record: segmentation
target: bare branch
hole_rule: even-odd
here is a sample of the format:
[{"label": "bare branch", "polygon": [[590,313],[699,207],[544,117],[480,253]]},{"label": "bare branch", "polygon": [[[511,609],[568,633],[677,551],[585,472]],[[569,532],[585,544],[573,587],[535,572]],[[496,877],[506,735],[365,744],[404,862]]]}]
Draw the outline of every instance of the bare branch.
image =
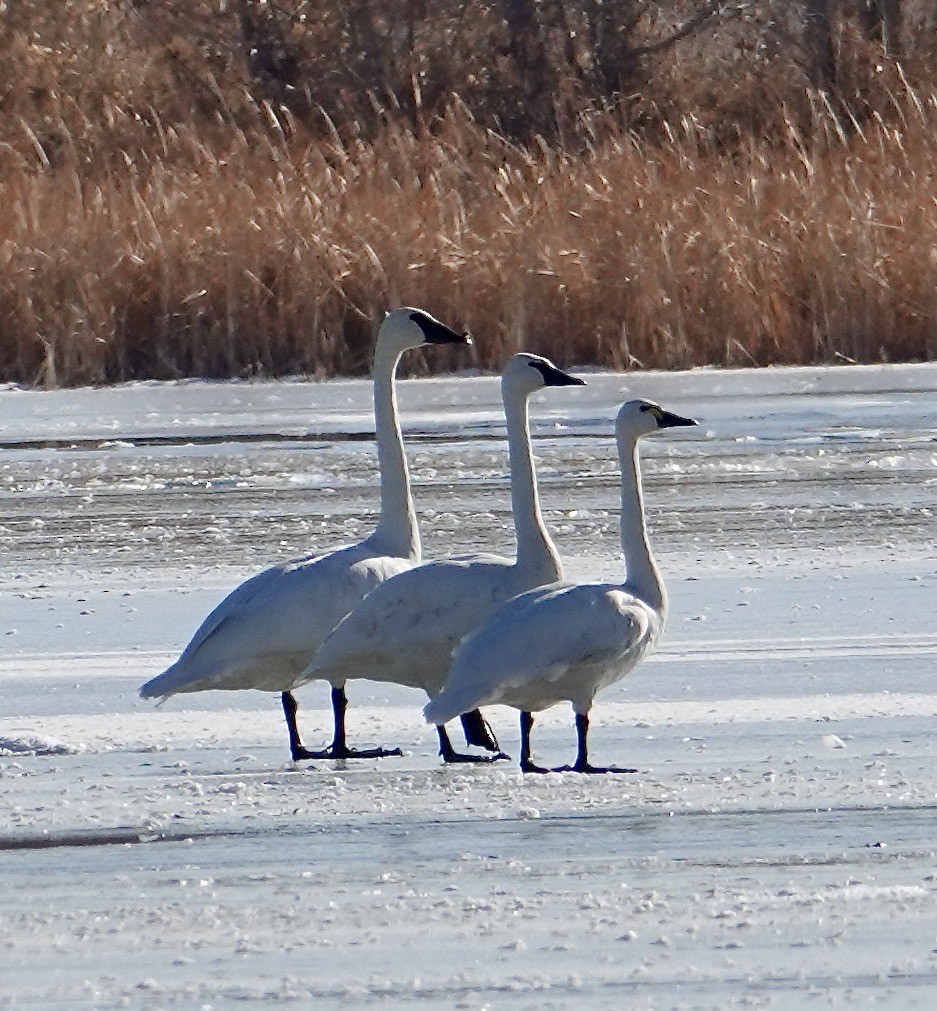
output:
[{"label": "bare branch", "polygon": [[655,42],[646,44],[635,48],[631,51],[634,56],[642,56],[651,55],[666,50],[678,42],[694,33],[705,24],[712,20],[717,19],[723,22],[741,16],[749,6],[748,4],[738,4],[732,5],[730,10],[726,10],[727,5],[719,0],[711,0],[668,36]]}]

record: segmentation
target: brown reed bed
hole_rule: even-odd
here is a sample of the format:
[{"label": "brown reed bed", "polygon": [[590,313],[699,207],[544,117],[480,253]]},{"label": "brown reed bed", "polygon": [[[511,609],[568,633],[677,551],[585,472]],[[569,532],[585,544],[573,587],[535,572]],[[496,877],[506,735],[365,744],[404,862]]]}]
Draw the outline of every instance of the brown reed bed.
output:
[{"label": "brown reed bed", "polygon": [[27,384],[68,385],[157,377],[359,373],[367,369],[372,334],[383,310],[403,302],[423,306],[476,335],[475,364],[491,370],[519,347],[546,353],[562,364],[587,363],[619,368],[925,359],[937,351],[937,95],[916,90],[893,67],[885,103],[860,121],[819,98],[759,111],[766,125],[727,144],[723,122],[692,115],[660,119],[642,136],[612,113],[583,118],[574,144],[538,135],[520,144],[484,126],[457,100],[429,128],[393,115],[368,133],[329,128],[316,137],[280,110],[241,95],[238,113],[222,121],[164,120],[152,109],[145,124],[117,109],[110,126],[146,137],[89,157],[86,119],[58,115],[55,152],[23,114],[18,148],[8,144],[0,197],[0,379]]},{"label": "brown reed bed", "polygon": [[419,304],[474,332],[478,365],[493,369],[515,348],[530,347],[564,363],[585,362],[621,368],[921,359],[934,355],[937,304],[937,102],[910,100],[900,127],[876,121],[808,152],[792,126],[784,140],[728,155],[689,123],[672,131],[669,143],[650,146],[610,132],[588,150],[572,153],[512,146],[454,113],[437,134],[420,138],[397,126],[362,146],[312,145],[297,156],[286,144],[239,142],[219,157],[187,138],[191,168],[155,165],[144,173],[114,171],[93,183],[66,167],[0,182],[6,215],[0,224],[0,372],[6,380],[65,384],[110,382],[142,377],[359,372],[366,368],[371,331],[382,310],[399,303]]}]

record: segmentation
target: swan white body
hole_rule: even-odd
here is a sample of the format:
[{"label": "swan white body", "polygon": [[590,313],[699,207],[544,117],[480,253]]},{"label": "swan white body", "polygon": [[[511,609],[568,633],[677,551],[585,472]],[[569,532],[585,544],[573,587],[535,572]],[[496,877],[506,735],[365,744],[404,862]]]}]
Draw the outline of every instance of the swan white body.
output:
[{"label": "swan white body", "polygon": [[576,713],[588,713],[597,692],[625,676],[655,644],[664,625],[665,609],[655,609],[626,588],[612,584],[580,584],[558,583],[524,593],[503,604],[458,648],[445,687],[425,709],[428,722],[452,719],[464,710],[491,703],[503,703],[528,712],[538,712],[564,701],[570,701]]},{"label": "swan white body", "polygon": [[325,555],[315,555],[269,568],[248,580],[226,597],[202,624],[176,663],[141,688],[141,697],[150,698],[197,691],[254,689],[272,692],[285,692],[333,627],[379,583],[409,568],[420,556],[393,556],[368,540]]},{"label": "swan white body", "polygon": [[351,676],[415,687],[435,696],[444,683],[453,648],[500,603],[532,587],[554,582],[562,576],[561,562],[545,526],[540,509],[529,434],[527,405],[530,394],[548,385],[582,385],[582,381],[564,374],[540,356],[517,354],[509,361],[502,378],[502,394],[506,415],[511,473],[512,503],[517,545],[516,559],[484,555],[433,562],[412,569],[382,584],[336,627],[317,652],[311,664],[296,681],[297,685],[316,678],[338,683]]},{"label": "swan white body", "polygon": [[367,605],[357,618],[354,610],[328,638],[296,684],[322,678],[336,685],[353,676],[419,688],[434,696],[443,686],[454,647],[467,632],[478,626],[499,603],[535,585],[555,581],[560,574],[559,562],[536,569],[519,569],[514,561],[490,554],[429,563],[403,574],[413,576],[388,589]]},{"label": "swan white body", "polygon": [[529,733],[533,720],[529,714],[569,700],[576,714],[580,749],[574,769],[585,772],[601,771],[589,765],[586,748],[588,715],[597,692],[627,675],[654,646],[666,622],[667,600],[664,585],[650,550],[644,516],[637,447],[638,438],[659,428],[696,424],[644,401],[632,401],[622,406],[615,425],[621,468],[621,540],[627,578],[623,585],[558,583],[532,590],[502,604],[457,650],[444,688],[424,709],[426,721],[437,724],[483,704],[504,703],[522,710],[522,769],[543,772],[530,761]]},{"label": "swan white body", "polygon": [[[164,698],[174,694],[210,690],[236,690],[251,689],[287,693],[330,630],[372,590],[382,582],[420,561],[421,547],[397,412],[394,378],[399,359],[406,350],[430,343],[468,343],[468,338],[449,329],[421,310],[405,307],[390,312],[381,325],[376,342],[373,369],[375,420],[381,484],[381,515],[375,532],[358,544],[268,568],[236,588],[208,615],[176,663],[140,688],[142,698]],[[283,696],[294,757],[331,757],[304,751],[295,728],[295,701]]]}]

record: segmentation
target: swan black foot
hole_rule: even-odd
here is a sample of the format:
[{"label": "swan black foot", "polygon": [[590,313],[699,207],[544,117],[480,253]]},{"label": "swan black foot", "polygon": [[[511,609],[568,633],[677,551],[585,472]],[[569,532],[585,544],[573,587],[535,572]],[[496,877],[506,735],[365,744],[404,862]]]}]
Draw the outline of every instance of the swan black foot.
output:
[{"label": "swan black foot", "polygon": [[534,720],[532,714],[528,711],[520,711],[520,737],[521,751],[519,765],[522,772],[529,773],[545,774],[554,770],[545,767],[539,766],[531,760],[530,735]]},{"label": "swan black foot", "polygon": [[303,747],[292,751],[292,757],[294,761],[312,760],[332,760],[371,759],[389,757],[400,757],[403,753],[400,748],[389,749],[381,747],[369,749],[360,749],[350,748],[345,745],[338,745],[334,743],[323,750],[311,751]]},{"label": "swan black foot", "polygon": [[497,761],[506,760],[510,760],[510,756],[503,752],[499,752],[495,754],[479,755],[454,752],[442,755],[443,761],[447,764],[489,764]]},{"label": "swan black foot", "polygon": [[492,755],[479,755],[458,753],[454,750],[447,732],[442,725],[436,727],[439,740],[439,753],[445,764],[489,764],[496,761],[505,760],[510,760],[510,756],[500,751]]},{"label": "swan black foot", "polygon": [[481,747],[488,751],[503,754],[496,737],[490,725],[484,718],[480,710],[476,709],[460,716],[464,736],[467,745]]},{"label": "swan black foot", "polygon": [[615,766],[605,767],[595,767],[588,760],[587,740],[589,725],[588,715],[577,713],[576,718],[577,739],[578,745],[576,760],[574,764],[560,767],[554,770],[560,772],[575,772],[585,774],[604,774],[608,773],[629,774],[637,773],[638,769],[624,768]]},{"label": "swan black foot", "polygon": [[587,762],[581,763],[577,761],[575,764],[558,767],[553,771],[562,772],[573,772],[585,774],[604,774],[608,773],[631,774],[636,774],[639,770],[630,768],[623,768],[615,766],[605,767],[596,767]]}]

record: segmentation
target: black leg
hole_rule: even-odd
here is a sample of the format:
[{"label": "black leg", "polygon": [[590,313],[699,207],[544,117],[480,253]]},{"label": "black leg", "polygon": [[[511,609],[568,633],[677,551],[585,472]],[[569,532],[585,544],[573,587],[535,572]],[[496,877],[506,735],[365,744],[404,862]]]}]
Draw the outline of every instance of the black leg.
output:
[{"label": "black leg", "polygon": [[465,739],[467,745],[481,747],[492,752],[501,752],[500,746],[489,723],[487,722],[478,708],[470,712],[462,714],[460,718]]},{"label": "black leg", "polygon": [[331,698],[333,713],[333,741],[331,747],[336,752],[347,750],[346,733],[346,724],[345,720],[347,708],[347,696],[343,687],[337,687],[333,686],[331,690]]},{"label": "black leg", "polygon": [[587,774],[622,773],[637,773],[636,769],[621,768],[613,766],[609,767],[596,767],[591,765],[588,760],[588,747],[587,740],[589,725],[589,719],[588,714],[577,714],[575,718],[577,734],[577,756],[575,765],[562,767],[555,771],[572,771]]},{"label": "black leg", "polygon": [[451,743],[448,733],[443,725],[437,725],[436,728],[439,741],[439,753],[445,763],[449,764],[464,763],[487,763],[510,758],[502,752],[491,755],[462,754],[455,751]]},{"label": "black leg", "polygon": [[578,712],[575,716],[575,722],[577,734],[577,756],[574,768],[578,769],[583,768],[588,768],[588,738],[589,719],[588,714],[580,714]]},{"label": "black leg", "polygon": [[333,687],[331,693],[334,727],[333,741],[329,747],[319,751],[310,751],[301,745],[295,719],[296,702],[290,693],[283,693],[282,698],[290,735],[291,753],[294,761],[326,759],[347,759],[393,757],[401,756],[402,752],[399,748],[349,749],[346,742],[345,715],[347,708],[347,698],[344,687]]},{"label": "black leg", "polygon": [[523,772],[540,773],[545,773],[552,770],[537,765],[532,762],[530,756],[530,734],[534,721],[532,714],[527,711],[521,711],[520,716],[521,746],[520,767]]},{"label": "black leg", "polygon": [[288,729],[291,756],[294,762],[306,758],[313,757],[313,754],[307,751],[302,744],[297,724],[296,716],[298,707],[294,696],[289,692],[282,692],[281,701]]}]

